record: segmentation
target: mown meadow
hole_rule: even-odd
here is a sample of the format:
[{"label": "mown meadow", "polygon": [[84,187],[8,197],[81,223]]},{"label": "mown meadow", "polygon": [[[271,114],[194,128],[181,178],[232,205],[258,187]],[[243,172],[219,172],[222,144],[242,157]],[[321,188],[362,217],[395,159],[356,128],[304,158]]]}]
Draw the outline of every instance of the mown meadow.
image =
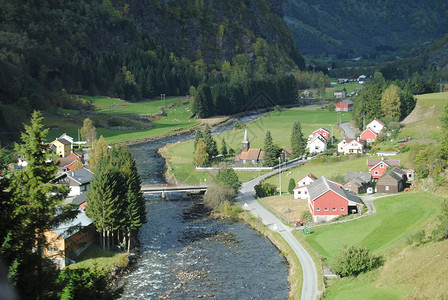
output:
[{"label": "mown meadow", "polygon": [[[83,118],[89,117],[100,123],[107,123],[116,115],[150,115],[163,113],[160,100],[148,101],[135,103],[113,98],[103,97],[84,97],[93,103],[96,112],[106,114],[98,116],[83,115],[77,118],[71,109],[62,112],[72,116],[72,120],[59,119],[46,116],[44,120],[45,126],[51,129],[47,138],[50,141],[59,136],[64,132],[78,140],[78,131],[82,126]],[[197,120],[188,118],[191,113],[186,99],[182,98],[170,98],[166,100],[165,116],[157,116],[151,124],[152,128],[142,129],[110,129],[97,127],[97,136],[103,135],[107,143],[111,144],[114,143],[144,138],[149,138],[161,136],[168,134],[173,131],[183,130],[187,130],[199,124]],[[124,120],[128,126],[142,126],[137,122]],[[108,119],[107,115],[112,116]]]}]

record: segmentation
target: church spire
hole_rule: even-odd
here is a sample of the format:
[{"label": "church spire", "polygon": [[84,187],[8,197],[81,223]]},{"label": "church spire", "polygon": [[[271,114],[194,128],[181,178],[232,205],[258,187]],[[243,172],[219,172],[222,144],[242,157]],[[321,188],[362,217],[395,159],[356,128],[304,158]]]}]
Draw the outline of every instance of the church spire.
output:
[{"label": "church spire", "polygon": [[242,152],[247,152],[250,147],[250,143],[248,139],[247,133],[247,129],[246,127],[244,137],[242,143]]}]

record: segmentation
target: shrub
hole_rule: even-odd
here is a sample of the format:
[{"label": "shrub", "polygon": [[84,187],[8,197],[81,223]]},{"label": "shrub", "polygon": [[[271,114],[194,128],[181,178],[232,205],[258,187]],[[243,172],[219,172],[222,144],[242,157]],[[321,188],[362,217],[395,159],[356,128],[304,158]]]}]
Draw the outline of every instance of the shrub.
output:
[{"label": "shrub", "polygon": [[262,182],[254,187],[255,191],[257,197],[265,197],[274,195],[277,191],[277,186],[273,184]]},{"label": "shrub", "polygon": [[207,188],[207,191],[203,197],[204,203],[207,207],[214,209],[218,209],[224,202],[234,203],[235,191],[227,186],[222,184],[216,184]]},{"label": "shrub", "polygon": [[309,223],[313,221],[313,217],[310,211],[309,210],[305,210],[302,214],[300,218],[301,221],[305,223]]},{"label": "shrub", "polygon": [[292,178],[290,178],[288,186],[288,192],[291,194],[293,194],[293,191],[296,185],[295,180]]},{"label": "shrub", "polygon": [[410,234],[406,237],[406,243],[409,245],[411,245],[415,243],[417,246],[423,244],[425,241],[426,234],[425,230],[420,230],[420,231]]},{"label": "shrub", "polygon": [[334,260],[332,265],[332,269],[334,273],[339,275],[342,277],[352,276],[356,276],[360,273],[375,269],[383,264],[383,258],[380,256],[375,256],[371,254],[367,248],[352,245],[350,246],[345,246],[344,248]]}]

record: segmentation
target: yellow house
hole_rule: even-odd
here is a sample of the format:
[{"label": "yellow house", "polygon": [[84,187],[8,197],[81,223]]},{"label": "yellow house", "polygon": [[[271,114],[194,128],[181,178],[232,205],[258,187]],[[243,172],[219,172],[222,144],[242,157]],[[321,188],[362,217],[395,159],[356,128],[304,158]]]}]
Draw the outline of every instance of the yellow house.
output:
[{"label": "yellow house", "polygon": [[51,147],[50,147],[58,156],[62,157],[66,157],[71,154],[72,150],[72,143],[68,140],[64,138],[58,138],[51,143]]},{"label": "yellow house", "polygon": [[47,231],[44,233],[47,243],[46,249],[44,251],[44,256],[54,261],[59,268],[64,268],[67,264],[70,254],[79,254],[95,241],[96,236],[92,219],[87,217],[84,211],[80,210],[80,211],[75,219],[66,223],[62,224],[58,227]]}]

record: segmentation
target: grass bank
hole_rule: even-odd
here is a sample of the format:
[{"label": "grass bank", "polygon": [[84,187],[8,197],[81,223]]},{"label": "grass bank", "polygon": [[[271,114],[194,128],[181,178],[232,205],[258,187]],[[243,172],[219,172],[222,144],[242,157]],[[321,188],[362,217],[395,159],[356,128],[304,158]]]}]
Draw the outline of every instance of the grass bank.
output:
[{"label": "grass bank", "polygon": [[[420,274],[419,266],[425,261],[432,265],[424,267],[428,273],[432,270],[437,270],[438,266],[432,262],[439,259],[436,253],[431,259],[417,260],[407,260],[407,258],[423,256],[423,247],[434,252],[442,243],[430,243],[420,247],[405,246],[406,236],[422,229],[431,230],[436,217],[434,213],[439,209],[442,197],[426,192],[404,192],[397,195],[381,198],[375,201],[377,208],[376,215],[342,224],[313,228],[311,234],[305,237],[304,241],[313,248],[323,262],[328,265],[335,256],[342,250],[344,246],[353,244],[364,246],[376,254],[384,255],[386,261],[385,265],[377,270],[355,277],[327,280],[326,299],[358,299],[361,294],[366,299],[395,299],[413,295],[425,295],[416,290],[415,286],[423,286],[429,283],[424,274]],[[439,288],[436,277],[431,276],[435,282],[431,284],[431,288],[424,288],[428,293],[440,295],[443,289]],[[447,265],[444,269],[444,273],[448,269]],[[437,250],[442,253],[442,249]]]},{"label": "grass bank", "polygon": [[76,259],[77,262],[68,266],[68,268],[74,269],[77,268],[96,268],[108,272],[112,272],[117,269],[127,267],[129,264],[129,253],[120,253],[112,251],[107,251],[102,249],[98,246],[94,244],[87,249],[78,257]]}]

